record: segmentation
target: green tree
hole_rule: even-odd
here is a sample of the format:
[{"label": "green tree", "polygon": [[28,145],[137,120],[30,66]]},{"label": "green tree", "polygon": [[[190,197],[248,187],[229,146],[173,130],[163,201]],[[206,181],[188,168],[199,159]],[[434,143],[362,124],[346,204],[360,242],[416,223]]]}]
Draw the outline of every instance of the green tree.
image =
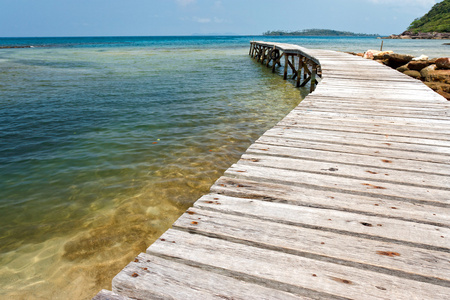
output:
[{"label": "green tree", "polygon": [[444,0],[444,1],[437,3],[433,6],[429,12],[420,18],[416,18],[407,29],[415,33],[420,32],[450,32],[450,0]]}]

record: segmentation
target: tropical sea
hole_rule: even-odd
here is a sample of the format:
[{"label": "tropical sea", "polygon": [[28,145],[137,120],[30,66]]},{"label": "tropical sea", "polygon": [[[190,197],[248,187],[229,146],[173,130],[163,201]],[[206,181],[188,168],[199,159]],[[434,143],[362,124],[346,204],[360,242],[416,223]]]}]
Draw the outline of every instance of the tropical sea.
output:
[{"label": "tropical sea", "polygon": [[[213,184],[223,171],[236,161],[251,143],[280,120],[302,100],[309,88],[299,89],[248,57],[249,42],[253,40],[277,41],[298,44],[306,47],[358,52],[380,48],[381,41],[375,38],[308,37],[211,36],[207,37],[130,37],[0,38],[0,46],[27,47],[23,48],[0,49],[0,299],[88,299],[104,288],[110,288],[112,278],[139,253],[143,251]],[[424,54],[432,57],[449,56],[450,47],[437,40],[384,40],[384,49],[417,56]]]}]

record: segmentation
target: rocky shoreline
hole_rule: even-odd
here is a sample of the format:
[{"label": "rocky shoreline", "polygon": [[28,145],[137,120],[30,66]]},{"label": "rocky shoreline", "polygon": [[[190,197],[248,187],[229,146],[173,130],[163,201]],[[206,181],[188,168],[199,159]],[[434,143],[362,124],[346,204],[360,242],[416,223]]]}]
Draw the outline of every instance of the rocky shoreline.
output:
[{"label": "rocky shoreline", "polygon": [[450,58],[448,57],[430,59],[426,56],[416,57],[409,55],[393,53],[393,51],[385,51],[369,50],[364,53],[350,53],[352,54],[377,61],[396,70],[416,79],[420,80],[429,87],[450,101]]},{"label": "rocky shoreline", "polygon": [[415,33],[411,31],[406,31],[398,35],[393,34],[387,37],[382,37],[382,39],[450,39],[450,33],[446,32],[421,32]]}]

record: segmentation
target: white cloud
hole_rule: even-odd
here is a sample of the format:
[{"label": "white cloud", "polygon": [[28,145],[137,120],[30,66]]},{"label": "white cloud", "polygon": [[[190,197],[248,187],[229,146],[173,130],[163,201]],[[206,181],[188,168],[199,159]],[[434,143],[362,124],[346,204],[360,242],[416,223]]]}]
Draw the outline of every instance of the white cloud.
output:
[{"label": "white cloud", "polygon": [[190,4],[192,4],[196,2],[196,0],[176,0],[177,3],[181,6],[186,6]]},{"label": "white cloud", "polygon": [[370,2],[377,4],[393,4],[401,6],[406,5],[418,5],[426,7],[430,7],[436,3],[440,1],[438,0],[367,0]]},{"label": "white cloud", "polygon": [[211,21],[211,19],[209,18],[203,18],[195,17],[192,19],[196,22],[201,23],[210,23]]}]

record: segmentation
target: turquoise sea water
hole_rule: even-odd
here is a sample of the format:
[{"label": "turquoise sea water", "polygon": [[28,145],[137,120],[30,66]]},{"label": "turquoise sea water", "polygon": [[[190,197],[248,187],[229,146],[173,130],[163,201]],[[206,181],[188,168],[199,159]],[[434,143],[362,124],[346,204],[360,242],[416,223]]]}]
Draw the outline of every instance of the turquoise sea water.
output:
[{"label": "turquoise sea water", "polygon": [[[96,38],[0,38],[0,46],[32,46],[32,48],[0,49],[0,299],[87,299],[103,288],[109,288],[112,277],[140,252],[144,251],[188,207],[233,163],[252,142],[294,108],[306,94],[306,90],[300,90],[248,57],[249,40],[262,40],[295,43],[307,47],[359,52],[372,48],[378,49],[381,41],[373,38],[181,37],[100,37]],[[448,56],[450,47],[442,45],[443,41],[384,40],[384,49],[417,55]]]}]

